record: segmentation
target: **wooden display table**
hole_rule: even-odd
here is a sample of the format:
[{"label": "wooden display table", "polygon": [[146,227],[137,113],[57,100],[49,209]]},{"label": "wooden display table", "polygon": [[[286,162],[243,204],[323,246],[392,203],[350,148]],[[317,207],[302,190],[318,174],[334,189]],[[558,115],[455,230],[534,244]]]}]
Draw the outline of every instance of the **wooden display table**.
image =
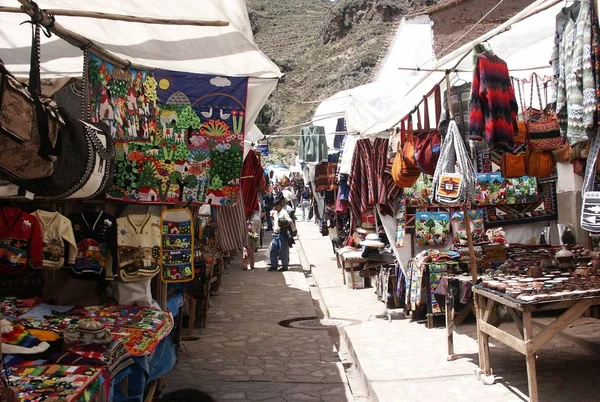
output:
[{"label": "wooden display table", "polygon": [[348,267],[351,275],[351,279],[352,289],[356,289],[355,283],[354,268],[368,261],[367,259],[362,258],[362,250],[358,249],[355,251],[351,251],[346,248],[344,248],[337,251],[336,256],[338,267],[342,269],[343,283],[346,284],[346,267]]},{"label": "wooden display table", "polygon": [[[481,379],[486,383],[494,382],[490,365],[489,344],[489,337],[491,336],[524,355],[526,359],[529,397],[531,402],[538,402],[537,378],[535,361],[537,352],[546,344],[581,316],[590,306],[600,304],[600,297],[595,296],[586,298],[564,299],[557,301],[542,301],[535,303],[519,303],[485,289],[473,287],[475,299],[478,335],[480,374],[486,375]],[[521,339],[499,329],[500,321],[496,315],[494,308],[497,303],[505,306],[513,319],[521,335]],[[567,309],[550,324],[546,326],[533,322],[531,313],[539,311],[562,310]],[[532,329],[534,325],[543,329],[538,333],[534,335]]]}]

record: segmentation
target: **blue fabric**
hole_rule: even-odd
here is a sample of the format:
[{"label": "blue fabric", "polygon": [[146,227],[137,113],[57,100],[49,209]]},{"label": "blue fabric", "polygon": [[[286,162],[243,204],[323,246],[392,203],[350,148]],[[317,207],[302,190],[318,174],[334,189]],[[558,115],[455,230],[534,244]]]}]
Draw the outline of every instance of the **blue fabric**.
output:
[{"label": "blue fabric", "polygon": [[282,268],[288,268],[289,262],[289,248],[288,239],[280,234],[277,233],[273,235],[270,255],[271,265],[272,268],[276,268],[278,264],[278,259],[281,259],[282,264]]},{"label": "blue fabric", "polygon": [[341,175],[339,182],[338,199],[341,201],[348,201],[349,199],[349,194],[350,188],[348,184],[348,176],[346,175]]},{"label": "blue fabric", "polygon": [[134,364],[129,367],[130,372],[128,377],[129,385],[126,396],[119,387],[115,387],[116,382],[113,382],[114,402],[142,402],[144,397],[144,392],[147,385],[151,382],[166,375],[168,373],[174,369],[177,359],[176,346],[172,341],[172,334],[169,334],[166,338],[161,341],[151,356],[141,356],[133,357]]}]

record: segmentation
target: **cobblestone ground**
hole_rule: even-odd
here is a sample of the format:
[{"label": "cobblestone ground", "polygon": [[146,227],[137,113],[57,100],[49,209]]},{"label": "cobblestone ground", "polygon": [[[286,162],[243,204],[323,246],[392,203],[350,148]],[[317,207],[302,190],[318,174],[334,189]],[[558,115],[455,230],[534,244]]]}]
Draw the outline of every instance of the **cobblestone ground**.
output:
[{"label": "cobblestone ground", "polygon": [[[446,333],[441,320],[435,329],[427,329],[423,323],[412,322],[399,311],[393,311],[394,319],[391,323],[379,317],[384,307],[377,299],[372,288],[352,290],[343,284],[341,271],[337,267],[330,242],[320,235],[316,226],[308,223],[299,223],[298,228],[302,245],[312,268],[312,273],[328,316],[358,320],[361,324],[345,327],[342,331],[342,343],[350,344],[349,349],[360,369],[365,387],[370,391],[370,400],[383,402],[452,401],[492,401],[515,402],[528,400],[525,360],[521,354],[490,338],[491,366],[498,379],[494,385],[484,385],[476,379],[474,372],[478,365],[478,349],[474,320],[459,327],[455,340],[455,352],[460,354],[461,358],[450,362],[446,360]],[[538,352],[537,369],[540,401],[600,401],[600,380],[597,374],[599,356],[566,341],[557,338]],[[582,318],[564,332],[570,335],[585,339],[600,352],[600,320]],[[512,323],[501,324],[516,336],[517,331]],[[536,320],[548,324],[552,317],[542,317]]]},{"label": "cobblestone ground", "polygon": [[164,392],[184,388],[199,388],[208,391],[221,402],[240,401],[308,401],[343,402],[352,400],[343,367],[327,331],[284,328],[278,325],[279,321],[300,317],[310,317],[316,314],[307,283],[298,259],[297,248],[292,248],[290,271],[283,273],[266,271],[266,248],[259,251],[255,271],[242,271],[240,257],[236,258],[223,278],[219,296],[211,298],[213,305],[209,312],[207,328],[195,330],[195,334],[200,340],[184,342],[176,368],[167,378],[167,387]]}]

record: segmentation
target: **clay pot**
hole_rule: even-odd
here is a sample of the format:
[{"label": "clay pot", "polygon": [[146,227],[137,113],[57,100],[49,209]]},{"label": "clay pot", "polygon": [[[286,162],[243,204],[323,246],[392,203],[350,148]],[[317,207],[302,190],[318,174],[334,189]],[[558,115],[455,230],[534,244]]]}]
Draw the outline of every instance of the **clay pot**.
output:
[{"label": "clay pot", "polygon": [[527,275],[530,277],[534,278],[538,278],[542,276],[543,275],[542,268],[541,266],[532,266],[534,267],[529,267],[527,270]]},{"label": "clay pot", "polygon": [[573,253],[568,249],[566,245],[562,245],[561,248],[555,255],[556,260],[557,260],[562,263],[567,262],[571,262],[573,259]]}]

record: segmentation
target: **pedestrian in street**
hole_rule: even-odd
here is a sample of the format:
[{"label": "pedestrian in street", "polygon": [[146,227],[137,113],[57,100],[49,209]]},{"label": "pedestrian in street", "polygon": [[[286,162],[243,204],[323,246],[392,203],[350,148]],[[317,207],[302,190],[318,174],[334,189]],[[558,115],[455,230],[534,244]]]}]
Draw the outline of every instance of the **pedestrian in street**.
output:
[{"label": "pedestrian in street", "polygon": [[263,195],[263,207],[267,224],[266,231],[273,231],[273,224],[271,216],[271,212],[273,208],[273,193],[271,188],[268,188],[266,192]]},{"label": "pedestrian in street", "polygon": [[293,244],[293,234],[295,230],[294,224],[285,207],[286,201],[282,193],[280,192],[275,195],[274,199],[273,212],[272,210],[273,218],[274,232],[273,234],[270,253],[271,266],[267,271],[276,271],[278,266],[278,261],[281,260],[282,267],[281,267],[280,271],[287,271],[289,263],[289,249],[291,244]]},{"label": "pedestrian in street", "polygon": [[307,187],[302,191],[301,196],[302,221],[306,221],[310,219],[307,214],[307,211],[309,214],[311,196],[310,191]]}]

